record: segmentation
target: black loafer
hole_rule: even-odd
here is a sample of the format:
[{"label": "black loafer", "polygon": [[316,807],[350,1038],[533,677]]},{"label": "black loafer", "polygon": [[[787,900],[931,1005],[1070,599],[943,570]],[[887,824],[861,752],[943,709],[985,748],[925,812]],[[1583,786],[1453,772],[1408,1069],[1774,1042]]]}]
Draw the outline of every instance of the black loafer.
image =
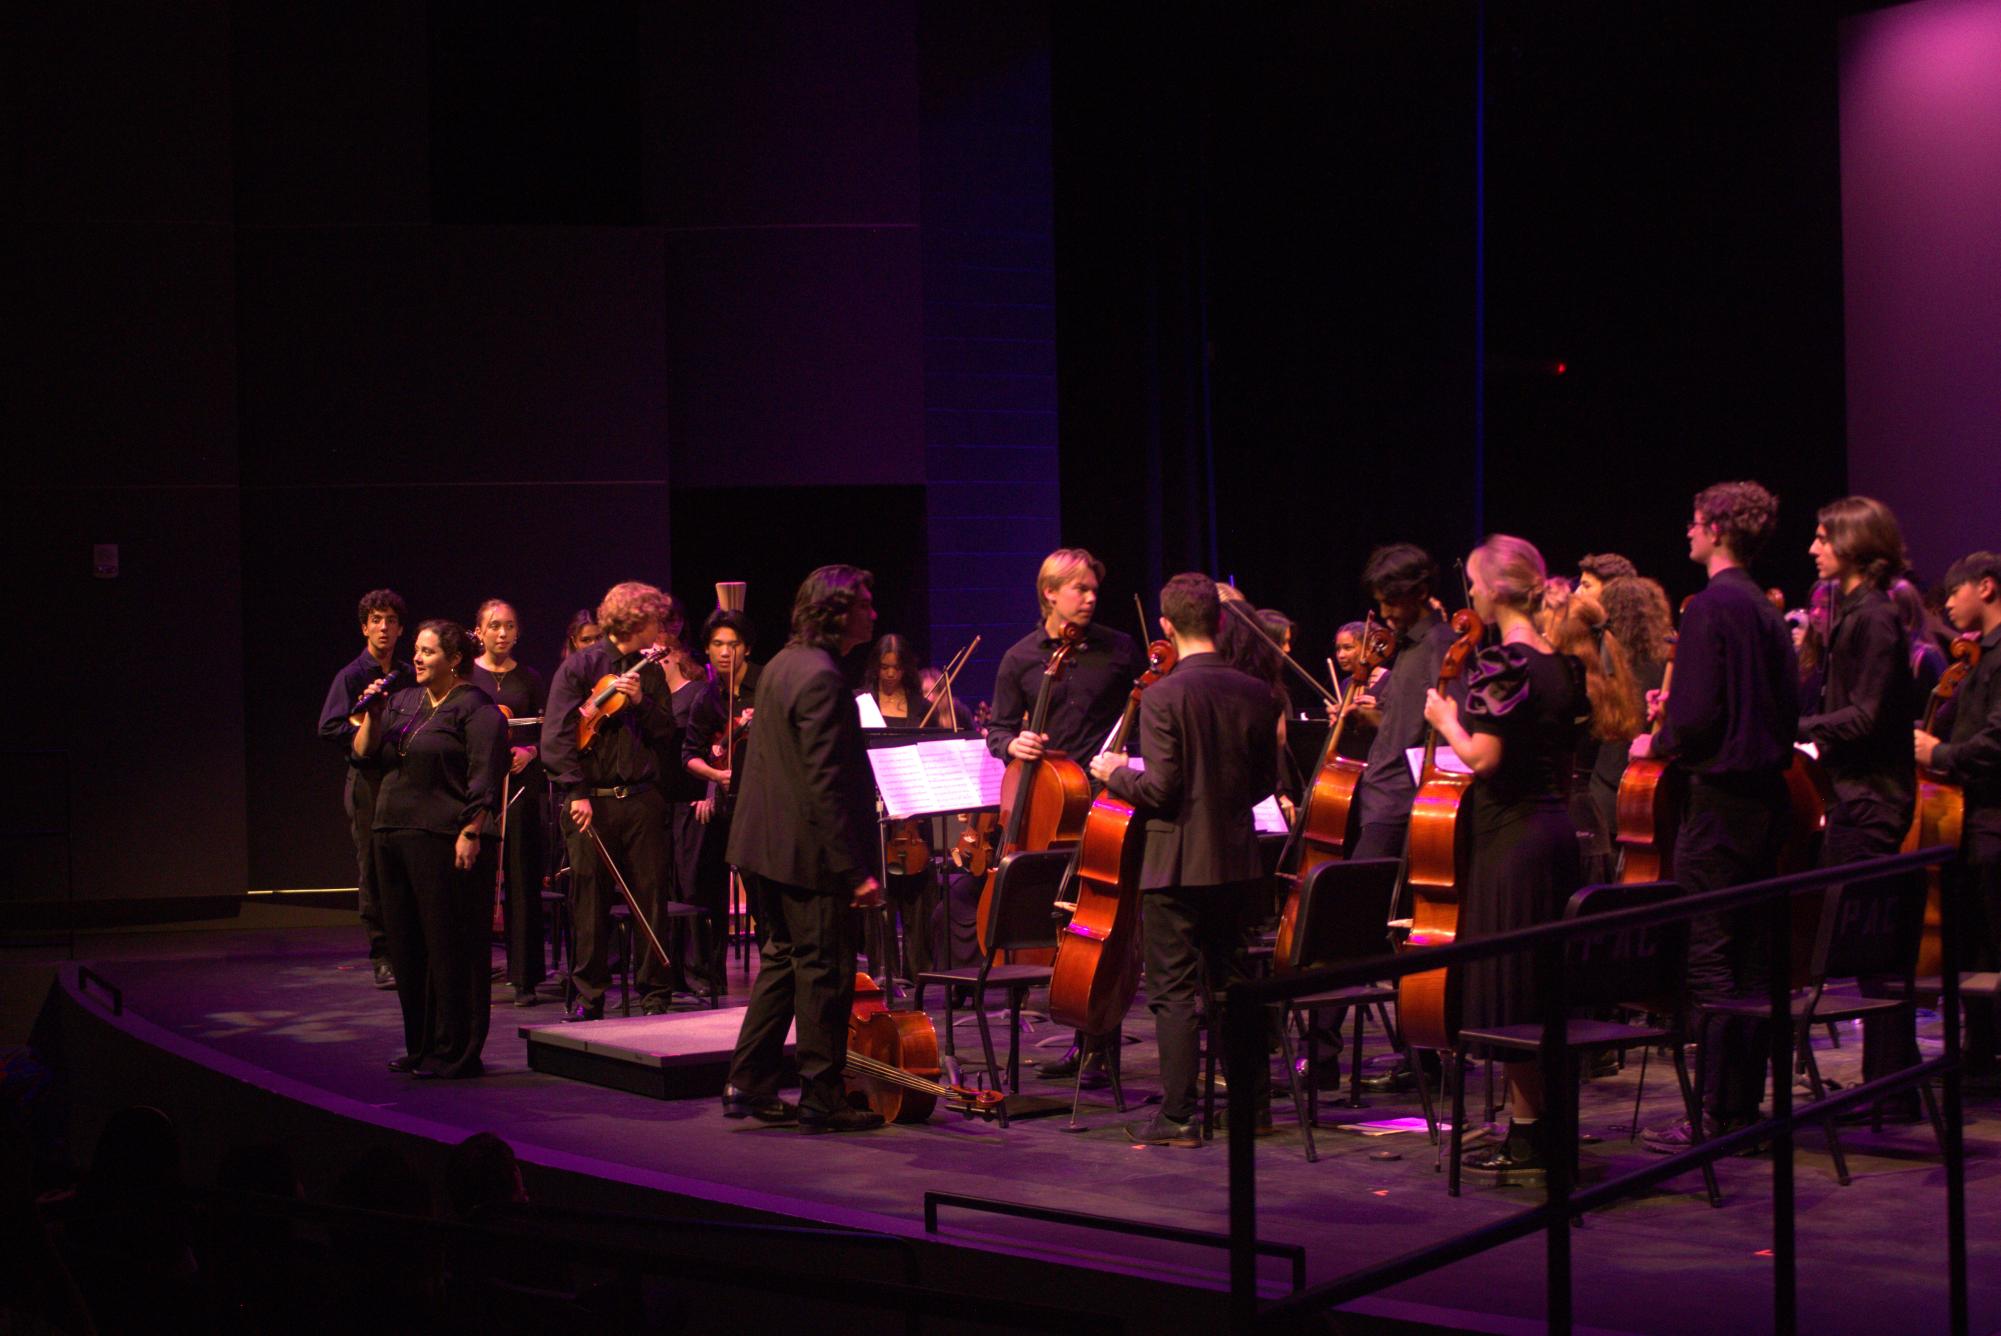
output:
[{"label": "black loafer", "polygon": [[735,1119],[750,1117],[762,1122],[773,1123],[791,1122],[799,1117],[799,1111],[797,1107],[775,1096],[752,1096],[732,1086],[725,1086],[721,1098],[724,1117]]},{"label": "black loafer", "polygon": [[603,1020],[604,1015],[604,1003],[602,997],[595,1000],[587,1000],[580,995],[570,1007],[566,1019],[570,1021],[579,1022]]},{"label": "black loafer", "polygon": [[1080,1061],[1080,1050],[1073,1046],[1062,1055],[1052,1061],[1039,1063],[1036,1069],[1038,1074],[1045,1079],[1069,1079],[1077,1074]]},{"label": "black loafer", "polygon": [[1129,1139],[1138,1144],[1169,1146],[1184,1148],[1199,1148],[1202,1144],[1199,1126],[1192,1120],[1185,1122],[1176,1122],[1157,1112],[1151,1120],[1128,1124],[1125,1129]]},{"label": "black loafer", "polygon": [[387,1069],[393,1073],[404,1074],[418,1073],[420,1059],[406,1054],[390,1057],[387,1062]]},{"label": "black loafer", "polygon": [[830,1113],[824,1113],[802,1109],[798,1113],[800,1132],[807,1134],[821,1134],[869,1131],[882,1127],[886,1120],[876,1111],[844,1106]]},{"label": "black loafer", "polygon": [[373,986],[380,990],[394,990],[396,985],[393,969],[386,958],[378,958],[372,962]]}]

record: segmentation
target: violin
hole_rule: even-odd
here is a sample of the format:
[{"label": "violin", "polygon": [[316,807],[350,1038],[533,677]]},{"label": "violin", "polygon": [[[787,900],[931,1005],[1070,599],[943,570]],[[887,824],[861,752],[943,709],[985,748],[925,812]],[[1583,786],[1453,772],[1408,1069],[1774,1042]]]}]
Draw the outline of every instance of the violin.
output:
[{"label": "violin", "polygon": [[887,871],[907,875],[915,875],[922,872],[930,860],[931,850],[922,828],[925,819],[913,818],[893,823],[885,842],[885,863]]},{"label": "violin", "polygon": [[976,813],[960,813],[967,823],[958,838],[951,855],[954,863],[970,875],[976,877],[984,877],[993,863],[993,839],[999,823],[997,814],[988,810]]},{"label": "violin", "polygon": [[1005,1095],[997,1090],[978,1090],[937,1080],[942,1074],[935,1025],[923,1011],[892,1011],[887,1007],[882,990],[866,972],[857,974],[849,1025],[844,1072],[850,1099],[867,1105],[889,1122],[916,1123],[927,1121],[940,1101],[966,1117],[1005,1118]]},{"label": "violin", "polygon": [[[979,946],[983,953],[991,954],[989,924],[994,880],[999,860],[1012,852],[1072,845],[1081,837],[1085,816],[1091,802],[1090,780],[1081,766],[1060,753],[1046,751],[1039,760],[1010,760],[1001,784],[1001,842],[978,903],[977,918]],[[1045,731],[1050,706],[1051,684],[1061,676],[1071,658],[1083,648],[1083,630],[1074,624],[1065,624],[1058,637],[1059,643],[1046,665],[1027,730],[1040,734]],[[1043,952],[1019,952],[1016,963],[1048,963],[1030,958]]]},{"label": "violin", "polygon": [[[1085,818],[1074,865],[1074,902],[1056,906],[1072,915],[1059,936],[1048,997],[1050,1019],[1095,1037],[1116,1031],[1131,1003],[1138,984],[1139,869],[1145,843],[1143,826],[1131,805],[1105,791],[1095,797]],[[1107,751],[1123,753],[1138,716],[1143,690],[1173,670],[1179,656],[1172,642],[1158,639],[1149,645],[1149,665],[1136,680]]]},{"label": "violin", "polygon": [[[1942,844],[1959,848],[1963,829],[1964,799],[1963,789],[1930,769],[1918,768],[1918,795],[1913,821],[1901,848],[1906,852]],[[1951,642],[1951,661],[1927,700],[1921,731],[1935,735],[1937,718],[1942,706],[1955,698],[1983,655],[1979,637],[1969,634]],[[1928,889],[1916,978],[1939,979],[1944,971],[1941,933],[1942,869],[1934,867],[1927,870]]]},{"label": "violin", "polygon": [[1293,970],[1300,887],[1325,863],[1343,860],[1356,810],[1354,799],[1367,763],[1339,755],[1338,749],[1345,726],[1374,670],[1388,662],[1395,652],[1395,637],[1388,627],[1374,622],[1373,615],[1365,628],[1359,662],[1338,707],[1333,728],[1329,732],[1299,826],[1299,862],[1289,877],[1290,885],[1280,918],[1273,959],[1276,974]]},{"label": "violin", "polygon": [[[578,726],[578,751],[587,754],[593,747],[604,720],[619,713],[628,703],[626,696],[617,689],[616,683],[623,674],[608,673],[599,678],[580,710]],[[656,645],[640,650],[640,660],[629,672],[636,672],[668,655],[671,651],[667,646]]]},{"label": "violin", "polygon": [[[1440,769],[1436,764],[1437,730],[1428,728],[1423,764],[1409,828],[1409,851],[1406,881],[1412,895],[1413,913],[1405,949],[1450,945],[1456,936],[1460,890],[1465,878],[1470,840],[1469,824],[1461,819],[1472,775]],[[1407,1045],[1443,1050],[1454,1047],[1457,972],[1446,968],[1405,975],[1398,984],[1398,1017]],[[1462,674],[1486,630],[1478,615],[1469,607],[1454,615],[1450,626],[1457,637],[1444,654],[1437,686],[1441,693]]]}]

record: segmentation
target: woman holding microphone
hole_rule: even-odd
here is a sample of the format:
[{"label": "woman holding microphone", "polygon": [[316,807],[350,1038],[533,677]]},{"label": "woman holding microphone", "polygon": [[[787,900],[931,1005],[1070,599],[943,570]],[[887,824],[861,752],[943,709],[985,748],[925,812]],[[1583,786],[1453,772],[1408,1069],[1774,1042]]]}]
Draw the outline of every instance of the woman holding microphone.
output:
[{"label": "woman holding microphone", "polygon": [[501,786],[509,764],[506,721],[489,696],[470,682],[471,648],[466,630],[451,621],[431,620],[419,626],[411,658],[416,685],[388,696],[373,688],[358,701],[353,756],[376,760],[384,774],[377,797],[375,858],[388,943],[403,1019],[405,1051],[389,1060],[390,1070],[421,1076],[470,1077],[482,1073],[480,1053],[488,1030],[490,997],[489,898],[495,870],[480,836],[497,815]]}]

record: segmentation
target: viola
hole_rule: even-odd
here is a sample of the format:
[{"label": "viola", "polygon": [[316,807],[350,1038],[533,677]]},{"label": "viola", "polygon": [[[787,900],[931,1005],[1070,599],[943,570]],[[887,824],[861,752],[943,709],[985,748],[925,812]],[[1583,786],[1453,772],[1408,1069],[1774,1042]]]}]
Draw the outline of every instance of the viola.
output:
[{"label": "viola", "polygon": [[[1046,751],[1039,760],[1010,760],[1002,780],[1000,810],[1001,841],[979,899],[977,916],[980,951],[991,954],[991,939],[988,931],[994,880],[1000,860],[1017,851],[1037,851],[1077,843],[1091,799],[1089,778],[1079,764],[1058,752]],[[1027,730],[1040,734],[1045,732],[1052,686],[1084,643],[1082,629],[1067,623],[1057,638],[1059,642],[1046,665]],[[1047,963],[1047,953],[1040,951],[1015,953],[1015,963]]]},{"label": "viola", "polygon": [[[1059,937],[1048,997],[1051,1020],[1094,1037],[1109,1034],[1120,1025],[1132,1001],[1138,982],[1139,869],[1145,842],[1142,824],[1129,804],[1105,791],[1096,796],[1085,818],[1074,866],[1073,902],[1057,906],[1072,915]],[[1173,643],[1160,639],[1149,644],[1149,665],[1136,680],[1107,751],[1123,754],[1139,711],[1143,690],[1173,670],[1178,656]]]},{"label": "viola", "polygon": [[[1470,845],[1469,823],[1463,820],[1464,800],[1472,782],[1472,775],[1440,769],[1436,764],[1437,730],[1428,729],[1424,758],[1409,827],[1409,851],[1406,880],[1412,896],[1412,918],[1404,949],[1450,945],[1456,937],[1460,891],[1465,881]],[[1398,1018],[1406,1043],[1419,1048],[1448,1049],[1453,1048],[1457,974],[1444,968],[1405,975],[1398,985]],[[1455,614],[1450,625],[1457,638],[1446,650],[1437,685],[1441,692],[1464,671],[1468,659],[1475,653],[1486,628],[1470,607]]]},{"label": "viola", "polygon": [[926,1121],[941,1101],[965,1117],[1004,1117],[1004,1094],[997,1090],[979,1090],[938,1080],[942,1073],[935,1025],[923,1011],[891,1011],[881,989],[867,973],[858,973],[849,1025],[844,1073],[850,1097],[864,1103],[889,1122],[916,1123]]},{"label": "viola", "polygon": [[1375,669],[1387,663],[1394,653],[1395,639],[1388,627],[1375,624],[1372,617],[1364,632],[1358,667],[1343,695],[1333,726],[1324,744],[1321,759],[1300,820],[1298,864],[1289,878],[1290,884],[1281,914],[1273,954],[1274,972],[1285,973],[1293,970],[1300,887],[1324,864],[1344,859],[1355,811],[1354,800],[1366,763],[1339,755],[1339,743],[1348,720]]},{"label": "viola", "polygon": [[[616,689],[616,683],[623,674],[608,673],[599,678],[581,708],[578,726],[578,751],[587,754],[593,747],[604,720],[617,714],[628,705],[627,697]],[[640,661],[630,671],[637,672],[647,664],[659,660],[672,652],[668,646],[648,646],[640,652]]]},{"label": "viola", "polygon": [[999,823],[998,815],[990,811],[958,814],[967,822],[955,844],[951,857],[958,866],[973,877],[984,877],[993,863],[993,842]]},{"label": "viola", "polygon": [[[1960,846],[1963,827],[1964,791],[1931,769],[1918,768],[1918,797],[1913,821],[1902,847],[1905,852],[1938,845]],[[1957,638],[1951,645],[1951,661],[1927,701],[1922,731],[1935,735],[1937,717],[1942,707],[1955,698],[1983,655],[1979,637],[1972,635]],[[1944,969],[1941,935],[1942,868],[1929,868],[1924,924],[1916,977],[1929,979],[1941,977]]]},{"label": "viola", "polygon": [[931,858],[931,849],[923,831],[924,819],[914,818],[892,823],[884,845],[886,870],[911,876],[921,873]]}]

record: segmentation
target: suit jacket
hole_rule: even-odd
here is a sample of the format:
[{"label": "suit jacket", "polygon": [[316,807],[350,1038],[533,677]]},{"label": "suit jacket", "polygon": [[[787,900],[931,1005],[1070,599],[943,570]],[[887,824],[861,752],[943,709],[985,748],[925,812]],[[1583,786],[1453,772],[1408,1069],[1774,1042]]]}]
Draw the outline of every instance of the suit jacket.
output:
[{"label": "suit jacket", "polygon": [[1140,882],[1141,890],[1219,885],[1257,879],[1263,871],[1252,815],[1253,805],[1271,792],[1276,766],[1278,707],[1269,686],[1231,667],[1212,652],[1185,657],[1169,675],[1147,688],[1142,696],[1140,721],[1145,769],[1114,771],[1108,784],[1111,793],[1143,810],[1146,836]]},{"label": "suit jacket", "polygon": [[872,874],[875,848],[874,789],[856,706],[836,659],[824,651],[791,643],[764,666],[758,685],[754,718],[749,731],[727,856],[738,869],[786,884],[845,894]]}]

